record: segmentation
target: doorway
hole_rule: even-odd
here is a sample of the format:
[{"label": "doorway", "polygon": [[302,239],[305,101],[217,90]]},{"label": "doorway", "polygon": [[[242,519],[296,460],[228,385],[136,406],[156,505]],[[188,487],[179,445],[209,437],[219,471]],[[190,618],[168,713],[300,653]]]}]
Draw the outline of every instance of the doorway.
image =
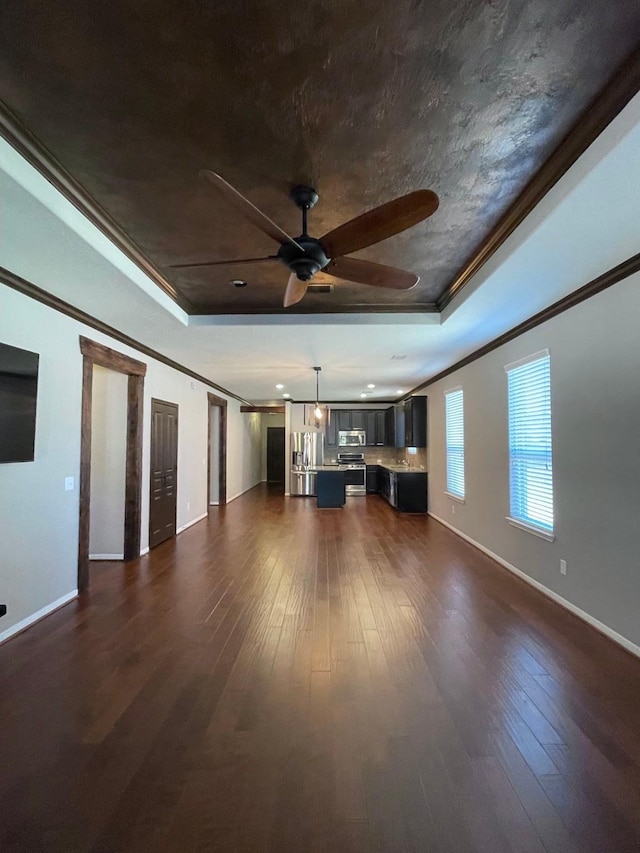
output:
[{"label": "doorway", "polygon": [[153,547],[176,535],[177,491],[178,445],[178,405],[169,402],[152,399],[151,404],[150,476],[149,535],[149,548]]},{"label": "doorway", "polygon": [[227,400],[208,392],[209,413],[208,420],[208,505],[225,506],[227,493],[227,465],[226,458],[227,436]]},{"label": "doorway", "polygon": [[126,459],[125,468],[124,549],[124,561],[136,559],[140,554],[142,479],[142,437],[145,364],[80,335],[79,344],[83,359],[82,399],[81,408],[81,440],[79,486],[78,581],[78,591],[85,591],[89,585],[90,513],[91,497],[92,398],[94,365],[125,374],[127,378]]},{"label": "doorway", "polygon": [[285,427],[267,427],[267,484],[274,486],[279,486],[284,492],[285,478]]},{"label": "doorway", "polygon": [[92,406],[92,424],[89,561],[122,561],[124,557],[124,538],[126,471],[127,397],[127,375],[94,364],[93,373]]}]

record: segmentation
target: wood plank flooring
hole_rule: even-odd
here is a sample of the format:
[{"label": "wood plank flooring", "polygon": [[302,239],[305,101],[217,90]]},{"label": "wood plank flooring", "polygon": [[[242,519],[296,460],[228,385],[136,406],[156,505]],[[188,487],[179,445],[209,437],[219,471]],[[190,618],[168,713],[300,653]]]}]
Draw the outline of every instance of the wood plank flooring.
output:
[{"label": "wood plank flooring", "polygon": [[351,498],[344,510],[317,511],[312,500],[283,498],[260,486],[135,563],[93,565],[91,591],[0,648],[0,850],[57,853],[252,851],[358,853],[362,851],[617,853],[640,850],[640,662],[537,593],[432,519],[397,514],[377,497]]}]

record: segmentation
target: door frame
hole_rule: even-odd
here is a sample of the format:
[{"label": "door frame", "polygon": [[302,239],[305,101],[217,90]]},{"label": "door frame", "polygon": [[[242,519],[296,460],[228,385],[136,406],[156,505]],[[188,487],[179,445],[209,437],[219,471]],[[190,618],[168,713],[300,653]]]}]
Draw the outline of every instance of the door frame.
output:
[{"label": "door frame", "polygon": [[227,488],[227,461],[226,457],[227,441],[227,400],[208,391],[207,395],[208,403],[208,442],[207,465],[207,511],[211,504],[211,455],[212,451],[211,442],[212,412],[212,407],[218,407],[220,420],[218,461],[219,469],[219,497],[218,506],[226,506]]},{"label": "door frame", "polygon": [[124,532],[124,561],[140,557],[142,489],[143,404],[144,396],[144,379],[147,369],[146,363],[136,360],[81,335],[78,342],[83,359],[79,488],[78,584],[78,591],[86,591],[89,586],[89,555],[92,409],[93,369],[95,365],[128,375]]}]

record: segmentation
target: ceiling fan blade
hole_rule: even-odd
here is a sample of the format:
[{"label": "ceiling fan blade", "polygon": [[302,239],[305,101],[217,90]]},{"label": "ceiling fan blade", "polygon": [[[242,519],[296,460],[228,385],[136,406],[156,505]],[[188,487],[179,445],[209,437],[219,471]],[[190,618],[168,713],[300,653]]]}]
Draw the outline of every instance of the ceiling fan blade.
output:
[{"label": "ceiling fan blade", "polygon": [[331,261],[322,271],[331,276],[337,277],[345,280],[378,287],[403,290],[412,288],[419,282],[420,277],[414,273],[359,259],[347,257],[341,257]]},{"label": "ceiling fan blade", "polygon": [[306,293],[308,285],[308,282],[300,281],[295,273],[291,273],[287,285],[284,297],[283,306],[286,308],[297,303],[303,298]]},{"label": "ceiling fan blade", "polygon": [[224,197],[249,221],[264,233],[280,244],[290,243],[303,251],[305,250],[291,237],[219,175],[211,170],[204,169],[201,172]]},{"label": "ceiling fan blade", "polygon": [[277,256],[273,255],[259,258],[244,258],[231,260],[213,261],[193,262],[181,264],[176,264],[170,265],[166,268],[177,269],[183,269],[195,267],[215,266],[257,263],[274,260],[278,260]]},{"label": "ceiling fan blade", "polygon": [[322,237],[321,241],[329,257],[334,258],[349,254],[372,245],[401,232],[431,216],[439,205],[438,195],[430,190],[418,190],[375,208],[351,220]]}]

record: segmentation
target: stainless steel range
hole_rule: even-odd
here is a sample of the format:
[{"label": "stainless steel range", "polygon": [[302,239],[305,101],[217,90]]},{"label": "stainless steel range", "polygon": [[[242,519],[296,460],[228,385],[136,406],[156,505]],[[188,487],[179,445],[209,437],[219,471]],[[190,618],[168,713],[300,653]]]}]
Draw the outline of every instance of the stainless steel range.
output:
[{"label": "stainless steel range", "polygon": [[347,451],[338,453],[337,458],[339,468],[345,472],[345,490],[347,495],[366,495],[366,463],[362,452]]}]

